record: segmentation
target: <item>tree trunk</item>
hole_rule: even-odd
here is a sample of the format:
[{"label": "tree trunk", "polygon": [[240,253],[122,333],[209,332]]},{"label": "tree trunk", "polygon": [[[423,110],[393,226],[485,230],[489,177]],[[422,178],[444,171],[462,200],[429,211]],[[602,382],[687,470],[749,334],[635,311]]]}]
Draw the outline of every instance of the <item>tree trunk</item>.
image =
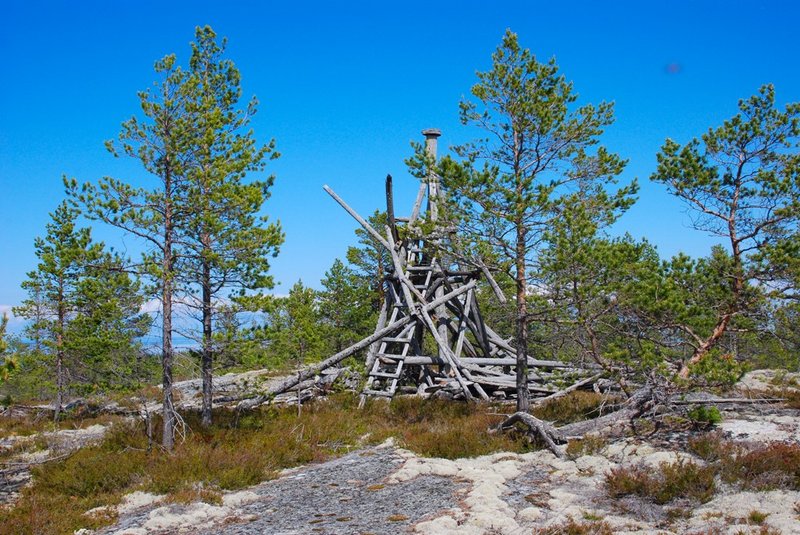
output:
[{"label": "tree trunk", "polygon": [[171,174],[168,170],[165,176],[165,196],[167,200],[165,208],[164,221],[164,238],[161,280],[162,284],[162,376],[163,398],[162,412],[163,422],[162,447],[169,452],[174,446],[175,419],[172,386],[173,349],[172,341],[173,257],[172,244],[173,234],[172,207],[169,199],[172,192]]},{"label": "tree trunk", "polygon": [[528,336],[527,323],[527,308],[526,295],[527,285],[525,252],[526,236],[526,231],[522,223],[517,223],[516,264],[516,310],[517,314],[516,321],[516,379],[517,401],[516,408],[517,412],[527,412],[530,407],[530,396],[528,388],[528,364],[527,359],[528,353],[527,340]]},{"label": "tree trunk", "polygon": [[[204,257],[202,269],[202,327],[203,331],[202,338],[202,375],[203,387],[202,425],[206,427],[210,426],[212,422],[212,372],[213,362],[212,329],[211,278],[209,261]],[[203,236],[204,241],[207,241],[207,237]],[[204,248],[208,245],[204,244]]]},{"label": "tree trunk", "polygon": [[59,284],[57,312],[58,316],[58,332],[56,338],[56,386],[57,386],[54,411],[54,421],[57,422],[60,416],[61,410],[63,406],[64,388],[65,379],[64,374],[64,342],[63,338],[66,324],[65,299],[63,285],[63,278],[59,278]]},{"label": "tree trunk", "polygon": [[61,347],[63,340],[60,333],[57,338],[57,344],[59,347],[56,354],[56,384],[57,388],[54,406],[54,420],[56,423],[59,419],[61,410],[63,406],[64,376],[64,353]]}]

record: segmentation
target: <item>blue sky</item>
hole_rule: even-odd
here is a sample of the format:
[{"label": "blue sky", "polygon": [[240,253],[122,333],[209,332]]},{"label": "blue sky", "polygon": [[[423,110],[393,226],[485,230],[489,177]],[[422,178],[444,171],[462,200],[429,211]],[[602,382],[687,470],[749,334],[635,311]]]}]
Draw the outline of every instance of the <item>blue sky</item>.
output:
[{"label": "blue sky", "polygon": [[[0,89],[0,307],[16,304],[24,297],[19,285],[35,264],[32,243],[63,196],[62,175],[92,182],[105,174],[144,184],[148,179],[133,161],[112,158],[102,144],[118,133],[120,123],[138,111],[136,92],[154,82],[153,61],[173,51],[185,62],[195,26],[207,24],[229,39],[228,55],[241,70],[245,95],[257,95],[262,105],[252,124],[256,136],[264,142],[274,137],[283,156],[268,167],[278,177],[264,212],[283,223],[287,240],[272,268],[282,294],[299,278],[313,286],[353,240],[354,223],[321,189],[326,182],[365,216],[383,204],[383,176],[394,174],[398,212],[409,210],[416,187],[402,163],[423,128],[438,127],[443,131],[442,148],[467,140],[470,134],[458,124],[457,103],[475,81],[475,70],[486,70],[506,27],[518,33],[521,42],[543,60],[553,56],[585,102],[615,100],[617,121],[602,139],[606,146],[631,160],[622,180],[641,179],[640,200],[615,228],[652,240],[663,254],[706,254],[711,240],[691,228],[681,205],[647,179],[655,166],[655,154],[667,136],[683,142],[736,113],[736,100],[754,94],[762,83],[774,82],[780,104],[800,100],[800,74],[795,26],[800,10],[793,2],[696,1],[692,2],[491,2],[457,1],[344,3],[274,2],[26,1],[4,0],[0,6],[0,52],[4,61]],[[107,229],[96,228],[96,236],[119,249],[136,252],[137,244]]]}]

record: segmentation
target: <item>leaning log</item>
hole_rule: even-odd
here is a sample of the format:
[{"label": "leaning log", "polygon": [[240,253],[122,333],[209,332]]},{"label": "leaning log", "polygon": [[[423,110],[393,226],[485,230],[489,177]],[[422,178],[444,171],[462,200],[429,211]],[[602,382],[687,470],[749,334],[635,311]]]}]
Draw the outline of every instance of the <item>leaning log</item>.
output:
[{"label": "leaning log", "polygon": [[652,388],[644,387],[635,392],[622,406],[619,410],[597,418],[565,425],[557,428],[548,423],[533,416],[526,412],[518,412],[509,416],[499,424],[488,431],[492,433],[510,429],[519,424],[526,426],[531,437],[543,440],[550,450],[559,458],[563,458],[564,452],[557,446],[573,438],[581,438],[590,433],[606,434],[617,425],[624,422],[626,424],[635,418],[639,417],[653,398]]},{"label": "leaning log", "polygon": [[581,438],[589,433],[598,433],[603,434],[607,433],[620,423],[628,423],[642,414],[647,406],[653,400],[653,392],[651,388],[647,387],[643,387],[635,392],[625,401],[620,409],[603,416],[589,420],[577,422],[560,427],[559,432],[566,438]]},{"label": "leaning log", "polygon": [[270,389],[268,393],[251,399],[247,399],[240,402],[237,408],[242,409],[250,409],[269,401],[271,398],[292,388],[301,382],[310,378],[324,370],[339,363],[346,358],[367,347],[374,342],[390,334],[413,320],[417,314],[428,311],[461,294],[466,292],[475,286],[475,280],[470,282],[447,294],[429,303],[412,310],[410,315],[395,321],[366,338],[321,362],[303,370]]},{"label": "leaning log", "polygon": [[323,189],[359,223],[369,234],[386,248],[390,250],[390,247],[386,240],[364,219],[328,186],[324,184]]}]

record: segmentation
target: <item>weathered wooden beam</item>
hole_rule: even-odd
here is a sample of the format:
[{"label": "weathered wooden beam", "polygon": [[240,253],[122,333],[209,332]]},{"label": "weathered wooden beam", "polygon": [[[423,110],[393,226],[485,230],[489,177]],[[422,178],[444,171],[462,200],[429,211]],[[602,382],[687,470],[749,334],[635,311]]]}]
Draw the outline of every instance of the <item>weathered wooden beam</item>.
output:
[{"label": "weathered wooden beam", "polygon": [[[468,365],[493,366],[516,366],[516,358],[482,358],[462,357],[458,360],[463,364]],[[449,363],[446,360],[437,356],[412,356],[405,359],[406,365],[445,365]],[[528,367],[553,368],[573,368],[572,364],[565,363],[557,361],[551,361],[528,358]]]},{"label": "weathered wooden beam", "polygon": [[358,221],[367,232],[387,249],[391,249],[391,248],[387,241],[365,220],[328,186],[324,184],[323,189],[355,219]]},{"label": "weathered wooden beam", "polygon": [[603,375],[601,374],[596,374],[591,377],[586,378],[577,382],[566,388],[550,395],[540,398],[538,398],[532,402],[532,405],[540,405],[548,401],[560,398],[576,390],[585,385],[593,383]]},{"label": "weathered wooden beam", "polygon": [[487,266],[483,262],[482,260],[479,260],[479,267],[481,271],[484,275],[489,283],[495,295],[501,303],[505,304],[507,301],[507,299],[499,285],[494,278]]},{"label": "weathered wooden beam", "polygon": [[387,212],[387,221],[392,233],[392,235],[395,241],[399,241],[399,236],[396,224],[394,209],[392,179],[391,174],[387,174],[385,183]]},{"label": "weathered wooden beam", "polygon": [[[485,385],[511,389],[511,390],[516,389],[516,384],[515,377],[509,375],[507,380],[494,377],[482,377],[477,375],[473,375],[475,382]],[[551,388],[547,388],[534,385],[528,382],[527,387],[530,392],[536,392],[550,394],[556,393],[557,391]]]},{"label": "weathered wooden beam", "polygon": [[427,185],[423,181],[420,185],[414,205],[412,211],[412,213],[409,219],[409,225],[414,223],[419,216],[420,211],[422,203],[425,193],[427,189]]},{"label": "weathered wooden beam", "polygon": [[768,404],[785,402],[786,398],[706,398],[708,399],[686,400],[676,400],[669,402],[676,405],[716,404],[756,404],[763,403]]},{"label": "weathered wooden beam", "polygon": [[[387,310],[389,307],[388,301],[384,298],[375,331],[376,333],[386,326],[387,319]],[[371,369],[375,359],[375,355],[379,346],[379,340],[376,340],[369,345],[369,347],[366,358],[366,370],[368,371]],[[396,318],[396,312],[391,316]]]}]

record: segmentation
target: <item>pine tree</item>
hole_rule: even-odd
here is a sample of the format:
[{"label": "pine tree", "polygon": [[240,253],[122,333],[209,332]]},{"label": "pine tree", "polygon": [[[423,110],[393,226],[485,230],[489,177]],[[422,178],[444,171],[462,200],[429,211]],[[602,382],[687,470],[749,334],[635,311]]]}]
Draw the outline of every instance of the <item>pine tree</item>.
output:
[{"label": "pine tree", "polygon": [[[392,261],[389,254],[382,245],[378,242],[366,231],[360,227],[355,230],[358,241],[358,245],[347,247],[346,258],[350,267],[360,279],[369,285],[371,295],[370,300],[373,311],[378,312],[383,301],[384,295],[384,285],[383,281],[386,274],[392,271],[391,265]],[[386,228],[387,220],[386,212],[376,211],[367,219],[373,228],[380,229]]]},{"label": "pine tree", "polygon": [[4,382],[8,379],[9,375],[16,367],[16,359],[6,353],[8,349],[8,344],[6,340],[6,334],[8,322],[8,315],[4,313],[0,321],[0,382]]},{"label": "pine tree", "polygon": [[[577,189],[589,201],[621,172],[626,162],[596,144],[604,129],[613,122],[613,104],[607,103],[574,107],[577,96],[553,60],[540,64],[528,49],[522,49],[515,34],[508,30],[494,54],[492,67],[489,71],[477,73],[478,83],[470,90],[475,100],[463,100],[459,106],[462,124],[476,126],[488,136],[454,149],[462,162],[443,157],[438,169],[445,192],[454,205],[449,212],[459,214],[455,221],[460,225],[460,234],[473,241],[476,249],[490,249],[495,268],[505,270],[515,283],[515,347],[517,354],[517,410],[526,411],[530,407],[527,383],[528,331],[529,314],[528,303],[529,276],[535,265],[545,231],[557,216],[562,197]],[[619,203],[633,191],[624,188],[611,198]]]},{"label": "pine tree", "polygon": [[372,289],[368,281],[359,276],[353,269],[348,267],[340,260],[336,259],[321,281],[324,289],[319,295],[319,310],[321,318],[326,328],[327,336],[330,346],[327,352],[333,355],[372,333],[376,319],[372,301]]},{"label": "pine tree", "polygon": [[268,224],[266,217],[259,217],[258,213],[269,196],[274,176],[263,181],[243,182],[248,173],[263,171],[266,158],[277,158],[274,139],[264,146],[257,146],[252,131],[246,129],[257,108],[257,101],[254,97],[243,109],[238,105],[241,97],[240,74],[232,61],[223,58],[226,40],[219,42],[213,30],[208,26],[196,29],[187,77],[181,88],[188,112],[193,120],[191,144],[194,156],[187,173],[187,202],[191,212],[185,231],[190,260],[185,276],[187,284],[199,287],[202,329],[203,425],[210,425],[212,404],[212,370],[214,350],[213,321],[215,303],[223,291],[272,289],[273,281],[268,274],[270,257],[275,257],[284,238],[279,223]]},{"label": "pine tree", "polygon": [[301,364],[322,359],[325,345],[321,332],[321,322],[316,291],[304,285],[299,280],[291,289],[288,296],[267,298],[263,311],[266,317],[264,325],[260,330],[267,345],[267,350],[271,359],[280,365],[291,363]]},{"label": "pine tree", "polygon": [[36,337],[42,354],[51,361],[54,368],[56,391],[54,403],[55,418],[58,419],[69,384],[84,367],[102,364],[108,369],[114,367],[113,358],[121,351],[132,351],[135,338],[143,333],[144,325],[138,313],[141,303],[138,287],[121,268],[121,260],[105,251],[102,243],[92,243],[90,229],[76,227],[78,212],[63,201],[51,215],[52,222],[48,224],[46,236],[35,240],[35,250],[39,263],[36,270],[29,273],[22,285],[30,297],[13,310],[16,315],[33,321],[26,329],[31,337]]},{"label": "pine tree", "polygon": [[[155,71],[161,78],[153,90],[139,92],[142,120],[134,117],[123,123],[118,139],[122,153],[137,160],[156,181],[152,188],[139,188],[117,179],[106,177],[97,185],[87,183],[79,190],[75,180],[65,181],[68,191],[76,201],[84,206],[89,217],[103,221],[141,240],[146,248],[141,267],[143,273],[152,280],[154,291],[161,303],[161,352],[163,399],[162,411],[163,421],[162,446],[167,450],[173,449],[176,421],[172,388],[174,351],[172,342],[173,328],[173,305],[179,282],[180,263],[186,257],[181,232],[186,227],[193,207],[187,205],[187,168],[194,158],[193,118],[187,113],[183,87],[187,76],[175,63],[175,55],[169,55],[155,63]],[[110,140],[106,146],[113,155],[118,156],[117,146]]]},{"label": "pine tree", "polygon": [[736,318],[757,307],[761,298],[751,287],[755,284],[765,288],[787,277],[787,271],[775,268],[792,266],[786,251],[797,251],[796,240],[800,218],[800,182],[797,178],[800,173],[800,155],[795,150],[800,139],[800,103],[788,104],[783,112],[775,108],[774,87],[765,84],[756,95],[739,102],[739,113],[718,128],[712,129],[683,146],[668,139],[657,156],[658,166],[651,180],[667,185],[670,192],[685,202],[693,213],[695,227],[723,240],[730,262],[729,271],[723,275],[729,289],[713,307],[718,312],[712,326],[695,333],[694,349],[680,373],[685,377],[689,374],[689,365],[696,365],[718,344]]}]

